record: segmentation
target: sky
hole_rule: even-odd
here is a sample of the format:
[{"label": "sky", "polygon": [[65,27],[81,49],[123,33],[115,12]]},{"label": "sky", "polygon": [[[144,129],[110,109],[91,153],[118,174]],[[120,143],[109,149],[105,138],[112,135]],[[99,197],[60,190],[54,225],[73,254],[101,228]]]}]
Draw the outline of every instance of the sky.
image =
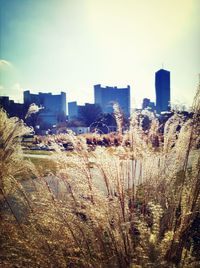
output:
[{"label": "sky", "polygon": [[23,91],[29,89],[32,93],[45,92],[51,92],[57,94],[62,91],[66,92],[68,101],[76,101],[80,104],[94,101],[94,85],[125,87],[131,85],[131,100],[132,108],[141,106],[142,98],[147,97],[155,102],[155,72],[162,68],[171,71],[171,103],[182,104],[190,106],[199,82],[200,64],[200,0],[194,0],[51,0],[0,0],[0,95],[7,95],[16,101],[23,102]]}]

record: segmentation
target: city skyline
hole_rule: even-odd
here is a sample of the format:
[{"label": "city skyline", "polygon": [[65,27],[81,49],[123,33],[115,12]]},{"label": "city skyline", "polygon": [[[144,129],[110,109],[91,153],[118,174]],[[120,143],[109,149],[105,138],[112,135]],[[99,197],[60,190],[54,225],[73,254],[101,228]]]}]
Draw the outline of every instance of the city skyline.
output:
[{"label": "city skyline", "polygon": [[87,102],[94,103],[93,85],[98,84],[109,86],[125,87],[128,83],[131,88],[131,107],[141,107],[142,99],[148,98],[155,102],[155,88],[154,73],[163,67],[171,72],[171,86],[172,102],[179,102],[190,106],[198,83],[198,74],[200,69],[199,56],[199,18],[200,2],[195,0],[191,1],[187,0],[163,1],[154,0],[150,1],[121,1],[93,1],[89,0],[79,1],[62,0],[58,1],[53,0],[31,1],[20,0],[10,1],[0,0],[1,6],[1,18],[0,35],[1,39],[0,54],[0,95],[8,95],[16,101],[22,101],[23,91],[29,89],[32,93],[43,92],[51,92],[55,94],[61,91],[67,92],[67,102],[76,100],[81,104]]}]

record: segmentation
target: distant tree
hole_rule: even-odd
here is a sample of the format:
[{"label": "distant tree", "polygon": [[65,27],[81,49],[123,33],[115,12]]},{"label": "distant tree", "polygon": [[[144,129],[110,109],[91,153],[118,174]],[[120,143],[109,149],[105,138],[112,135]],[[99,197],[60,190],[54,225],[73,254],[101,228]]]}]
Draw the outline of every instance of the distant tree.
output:
[{"label": "distant tree", "polygon": [[109,126],[116,126],[116,121],[114,115],[113,115],[109,113],[107,113],[103,114],[100,118],[100,122],[101,121],[105,124]]},{"label": "distant tree", "polygon": [[97,121],[102,113],[102,111],[99,105],[95,104],[87,104],[84,106],[80,107],[79,112],[79,116],[78,114],[79,119],[85,123],[85,125],[89,127],[93,122]]}]

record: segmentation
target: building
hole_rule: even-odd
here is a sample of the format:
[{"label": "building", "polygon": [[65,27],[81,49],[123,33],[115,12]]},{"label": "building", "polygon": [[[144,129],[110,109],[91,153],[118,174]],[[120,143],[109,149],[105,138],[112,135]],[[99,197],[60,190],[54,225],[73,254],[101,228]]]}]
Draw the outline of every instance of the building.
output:
[{"label": "building", "polygon": [[126,88],[108,87],[102,87],[101,84],[99,84],[94,86],[94,92],[95,104],[98,104],[101,108],[103,113],[113,113],[113,105],[114,103],[118,103],[120,107],[126,116],[129,117],[130,115],[130,88],[129,84]]},{"label": "building", "polygon": [[68,118],[69,120],[73,120],[78,118],[78,106],[76,101],[72,101],[74,102],[69,102],[68,105]]},{"label": "building", "polygon": [[155,109],[155,105],[153,101],[152,103],[151,100],[147,98],[144,98],[143,101],[142,105],[142,109],[148,109],[152,111],[156,110]]},{"label": "building", "polygon": [[58,123],[66,120],[66,93],[62,92],[58,95],[52,95],[52,93],[43,93],[39,92],[39,94],[33,94],[28,90],[24,92],[24,104],[27,110],[30,104],[34,103],[38,105],[38,106],[42,106],[43,108],[39,113],[37,119],[37,124],[41,126],[42,128],[47,129],[45,128],[50,128]]},{"label": "building", "polygon": [[170,109],[170,72],[166,70],[162,69],[161,69],[155,73],[155,81],[156,99],[156,109],[157,113],[160,113],[164,111],[169,111]]},{"label": "building", "polygon": [[24,108],[24,105],[20,103],[16,103],[12,100],[10,100],[8,96],[0,96],[0,108],[3,108],[7,113],[10,117],[14,117],[15,116],[21,119],[24,119],[25,117],[26,112]]}]

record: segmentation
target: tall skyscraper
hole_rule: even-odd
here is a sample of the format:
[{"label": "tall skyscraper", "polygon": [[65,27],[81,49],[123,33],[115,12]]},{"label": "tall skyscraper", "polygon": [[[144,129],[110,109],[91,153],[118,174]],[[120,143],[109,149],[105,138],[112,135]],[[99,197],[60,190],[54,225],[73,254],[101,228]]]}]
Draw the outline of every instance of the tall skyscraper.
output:
[{"label": "tall skyscraper", "polygon": [[104,114],[105,113],[112,113],[113,111],[113,105],[114,103],[118,103],[120,107],[126,116],[129,117],[130,115],[130,88],[129,84],[126,88],[108,87],[103,87],[99,84],[94,86],[94,90],[95,104],[98,104],[101,108]]},{"label": "tall skyscraper", "polygon": [[157,113],[159,113],[163,111],[169,111],[170,109],[170,72],[166,70],[162,69],[161,69],[155,73],[155,81],[156,99],[156,109]]}]

